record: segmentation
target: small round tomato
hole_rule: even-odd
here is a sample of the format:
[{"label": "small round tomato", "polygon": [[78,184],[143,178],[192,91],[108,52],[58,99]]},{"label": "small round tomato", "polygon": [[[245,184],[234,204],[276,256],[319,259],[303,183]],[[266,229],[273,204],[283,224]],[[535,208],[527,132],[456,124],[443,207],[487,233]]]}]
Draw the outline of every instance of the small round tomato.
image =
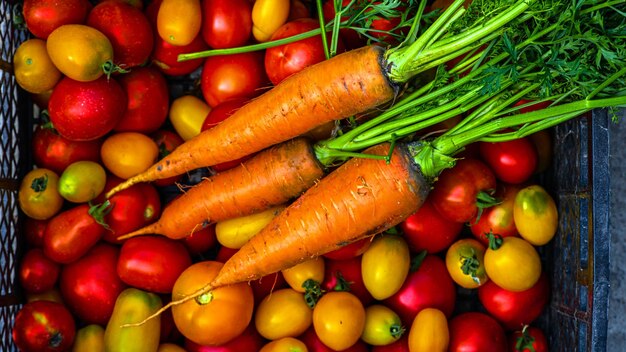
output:
[{"label": "small round tomato", "polygon": [[236,47],[241,46],[247,43],[250,37],[252,30],[252,3],[247,0],[202,0],[202,35],[206,43],[211,47],[215,49]]},{"label": "small round tomato", "polygon": [[216,246],[217,242],[215,231],[215,224],[210,224],[194,231],[183,239],[181,240],[188,250],[192,256],[197,256],[201,255],[205,253]]},{"label": "small round tomato", "polygon": [[103,33],[92,27],[79,24],[62,25],[53,31],[48,38],[47,43],[47,51],[52,61],[55,65],[63,74],[72,79],[77,81],[86,82],[95,80],[103,75],[107,69],[105,65],[112,63],[113,57],[113,47],[110,41]]},{"label": "small round tomato", "polygon": [[289,286],[297,292],[306,292],[307,290],[304,284],[309,280],[313,281],[319,286],[324,281],[325,263],[323,257],[317,257],[305,261],[290,268],[281,271],[284,278]]},{"label": "small round tomato", "polygon": [[[307,331],[298,338],[305,342],[309,352],[335,352],[336,350],[329,347],[324,344],[316,333],[312,325]],[[342,352],[367,352],[370,350],[368,345],[359,339],[355,344],[346,349],[342,350]]]},{"label": "small round tomato", "polygon": [[20,351],[29,352],[45,352],[64,351],[69,349],[72,345],[75,337],[76,329],[74,318],[64,305],[56,302],[46,301],[35,301],[26,304],[20,309],[15,318],[13,325],[12,335],[14,343]]},{"label": "small round tomato", "polygon": [[77,161],[86,160],[96,162],[100,162],[100,148],[102,143],[102,139],[98,139],[87,141],[73,141],[66,138],[57,133],[53,128],[43,125],[39,125],[35,130],[32,139],[32,148],[33,158],[36,165],[41,168],[47,168],[59,174],[63,172],[67,166]]},{"label": "small round tomato", "polygon": [[200,67],[204,62],[204,58],[200,58],[182,61],[178,61],[179,54],[190,53],[204,51],[209,48],[199,33],[188,45],[182,46],[173,45],[162,39],[160,36],[156,35],[155,40],[154,49],[152,53],[152,61],[156,67],[168,76],[180,76],[190,74]]},{"label": "small round tomato", "polygon": [[470,289],[479,287],[489,280],[485,269],[484,262],[485,246],[477,240],[466,238],[458,240],[450,246],[446,254],[446,265],[451,277],[456,283],[462,287]]},{"label": "small round tomato", "polygon": [[327,291],[349,291],[360,299],[364,306],[370,304],[374,299],[365,286],[363,279],[361,264],[361,256],[357,256],[345,259],[325,259],[325,266],[324,282],[322,284],[322,288]]},{"label": "small round tomato", "polygon": [[271,341],[264,345],[259,352],[287,352],[285,351],[294,352],[307,352],[308,350],[306,345],[300,340],[296,338],[292,337],[285,337],[272,341]]},{"label": "small round tomato", "polygon": [[509,343],[509,352],[549,352],[549,346],[548,341],[542,329],[532,326],[525,326],[521,329],[510,334],[508,339]]},{"label": "small round tomato", "polygon": [[537,250],[529,243],[523,239],[518,237],[506,237],[504,238],[495,238],[491,241],[489,246],[484,255],[484,265],[485,271],[491,280],[499,286],[507,290],[518,292],[526,290],[535,285],[541,274],[541,261]]},{"label": "small round tomato", "polygon": [[91,201],[99,195],[104,189],[106,182],[106,173],[103,167],[98,163],[91,161],[78,161],[71,164],[64,170],[59,179],[58,186],[59,194],[65,199],[74,203],[82,203]]},{"label": "small round tomato", "polygon": [[13,68],[16,81],[21,88],[31,93],[38,94],[51,90],[62,77],[61,73],[52,62],[47,52],[45,40],[35,38],[23,42],[16,50],[13,57]]},{"label": "small round tomato", "polygon": [[24,0],[22,10],[23,16],[29,31],[38,38],[45,39],[49,36],[51,32],[62,25],[69,24],[79,24],[84,22],[88,13],[92,7],[88,0]]},{"label": "small round tomato", "polygon": [[409,350],[412,352],[443,352],[447,351],[449,343],[449,336],[448,321],[446,315],[441,311],[435,308],[425,308],[417,314],[411,325],[408,338]]},{"label": "small round tomato", "polygon": [[450,320],[449,325],[450,336],[449,351],[479,351],[502,352],[506,352],[507,342],[505,332],[498,322],[488,315],[480,312],[468,312],[459,314]]},{"label": "small round tomato", "polygon": [[54,172],[44,168],[40,168],[29,171],[22,180],[20,185],[18,198],[20,209],[29,217],[39,220],[45,220],[51,218],[60,211],[64,201],[58,191],[58,184],[59,176]]},{"label": "small round tomato", "polygon": [[296,291],[290,288],[284,288],[269,293],[259,304],[255,313],[255,326],[258,332],[265,338],[270,340],[274,340],[285,337],[295,337],[301,334],[308,329],[311,324],[313,314],[305,299],[304,294]]},{"label": "small round tomato", "polygon": [[120,132],[111,135],[105,139],[101,147],[101,154],[102,162],[109,171],[115,175],[123,179],[127,179],[144,171],[150,167],[157,160],[158,154],[158,148],[154,140],[144,134],[135,132]]},{"label": "small round tomato", "polygon": [[392,309],[380,304],[374,304],[365,308],[365,322],[363,331],[361,338],[363,341],[371,345],[378,346],[391,344],[401,338],[405,331],[400,318]]},{"label": "small round tomato", "polygon": [[484,209],[479,218],[471,221],[469,226],[474,237],[487,246],[489,243],[488,233],[497,234],[503,237],[516,236],[518,233],[514,220],[513,212],[514,206],[514,201],[518,191],[520,190],[520,186],[508,184],[500,183],[497,187],[496,191],[494,195],[500,202],[494,206]]},{"label": "small round tomato", "polygon": [[375,299],[382,300],[392,296],[401,288],[408,274],[410,266],[410,254],[408,246],[403,237],[395,235],[380,235],[372,240],[372,243],[362,256],[362,269],[363,281],[367,289]]},{"label": "small round tomato", "polygon": [[403,233],[409,247],[414,252],[420,252],[425,249],[430,254],[440,252],[448,248],[459,236],[463,228],[463,223],[450,220],[441,215],[433,206],[429,196],[417,212],[411,215],[400,224]]},{"label": "small round tomato", "polygon": [[494,171],[496,178],[503,182],[514,184],[518,184],[527,181],[534,172],[537,164],[537,153],[531,141],[527,137],[521,138],[503,142],[479,142],[479,149],[481,157],[489,166]]},{"label": "small round tomato", "polygon": [[[222,287],[211,290],[183,303],[173,306],[171,310],[177,328],[185,337],[201,345],[217,345],[226,343],[241,334],[249,324],[252,317],[254,302],[253,291],[246,282]],[[178,300],[195,293],[208,282],[216,277],[223,264],[215,261],[202,261],[189,266],[177,279],[172,291],[172,300]]]},{"label": "small round tomato", "polygon": [[365,324],[365,310],[360,300],[354,295],[348,292],[342,291],[335,291],[333,292],[328,292],[322,296],[313,309],[313,325],[315,332],[323,344],[335,350],[341,351],[350,347],[356,343],[360,338],[363,332]]},{"label": "small round tomato", "polygon": [[531,185],[520,190],[517,194],[515,198],[513,214],[515,223],[521,237],[536,246],[545,245],[554,237],[558,228],[558,210],[554,200],[544,188],[538,185]]},{"label": "small round tomato", "polygon": [[23,289],[28,293],[42,293],[53,289],[56,283],[60,273],[60,265],[45,256],[41,248],[34,248],[27,251],[20,263],[19,275],[19,279]]},{"label": "small round tomato", "polygon": [[157,31],[160,37],[165,41],[173,45],[182,46],[190,44],[199,33],[202,25],[202,19],[201,4],[200,0],[163,0],[159,8],[157,16]]},{"label": "small round tomato", "polygon": [[199,134],[203,123],[212,108],[201,99],[192,95],[183,95],[173,100],[169,112],[169,120],[180,137],[185,141],[190,139]]},{"label": "small round tomato", "polygon": [[264,42],[268,41],[274,32],[287,21],[290,10],[290,0],[281,0],[277,1],[267,0],[258,0],[260,1],[255,1],[252,10],[252,33],[255,39],[259,42]]}]

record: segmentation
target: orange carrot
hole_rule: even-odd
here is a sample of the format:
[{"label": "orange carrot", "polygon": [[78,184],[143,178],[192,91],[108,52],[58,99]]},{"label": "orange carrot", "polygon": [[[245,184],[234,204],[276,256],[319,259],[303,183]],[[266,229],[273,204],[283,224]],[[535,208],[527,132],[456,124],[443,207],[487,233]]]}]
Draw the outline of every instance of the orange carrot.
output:
[{"label": "orange carrot", "polygon": [[297,138],[262,151],[235,168],[227,170],[206,179],[191,188],[184,194],[170,202],[163,211],[158,221],[143,228],[120,237],[119,239],[125,239],[144,234],[161,234],[173,239],[181,239],[191,234],[195,228],[206,221],[213,222],[249,215],[276,205],[282,204],[298,196],[324,175],[323,167],[316,159],[310,142],[304,138]]}]

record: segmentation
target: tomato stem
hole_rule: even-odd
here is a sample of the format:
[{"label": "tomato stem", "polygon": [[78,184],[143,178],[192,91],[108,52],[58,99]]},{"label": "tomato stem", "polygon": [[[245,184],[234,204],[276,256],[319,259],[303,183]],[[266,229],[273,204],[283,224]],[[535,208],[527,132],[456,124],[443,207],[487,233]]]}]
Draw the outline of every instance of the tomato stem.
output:
[{"label": "tomato stem", "polygon": [[34,179],[33,180],[30,187],[33,191],[39,193],[45,191],[47,187],[48,181],[48,175],[46,174],[42,176]]},{"label": "tomato stem", "polygon": [[322,296],[324,292],[321,288],[320,283],[313,279],[308,279],[301,285],[305,290],[304,297],[307,305],[312,309],[314,308],[316,304]]},{"label": "tomato stem", "polygon": [[418,254],[412,258],[410,266],[410,272],[414,272],[418,270],[421,265],[423,261],[426,257],[428,253],[425,249]]},{"label": "tomato stem", "polygon": [[127,73],[131,71],[129,71],[124,69],[120,66],[115,64],[112,60],[108,60],[101,65],[102,69],[108,80],[110,77],[113,73]]},{"label": "tomato stem", "polygon": [[208,292],[206,292],[200,295],[195,298],[196,303],[200,305],[205,305],[209,303],[213,300],[214,297],[212,292],[210,291]]},{"label": "tomato stem", "polygon": [[110,201],[111,200],[107,200],[101,204],[93,205],[89,203],[90,207],[88,211],[88,214],[93,217],[95,221],[106,229],[111,231],[111,229],[104,219],[105,216],[112,210],[113,206]]},{"label": "tomato stem", "polygon": [[515,350],[520,352],[528,350],[528,351],[532,352],[536,352],[536,348],[535,350],[533,343],[535,342],[535,338],[528,333],[528,325],[524,325],[523,329],[522,330],[522,335],[517,338],[515,346]]},{"label": "tomato stem", "polygon": [[490,232],[485,235],[488,239],[489,243],[488,245],[489,249],[493,250],[497,250],[501,247],[503,243],[503,239],[501,235],[499,234],[494,234],[491,230]]},{"label": "tomato stem", "polygon": [[333,288],[334,291],[350,291],[350,287],[352,283],[353,282],[350,282],[345,279],[340,271],[338,271],[334,273],[335,278],[337,279],[337,283]]},{"label": "tomato stem", "polygon": [[396,324],[392,324],[390,327],[390,333],[392,337],[396,339],[400,338],[404,334],[406,330],[402,325]]}]

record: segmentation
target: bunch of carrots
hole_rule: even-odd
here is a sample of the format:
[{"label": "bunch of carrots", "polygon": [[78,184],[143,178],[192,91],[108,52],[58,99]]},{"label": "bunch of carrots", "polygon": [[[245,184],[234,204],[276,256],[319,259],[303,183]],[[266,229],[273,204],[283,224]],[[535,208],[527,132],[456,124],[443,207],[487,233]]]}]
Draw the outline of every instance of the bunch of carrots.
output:
[{"label": "bunch of carrots", "polygon": [[[169,204],[157,223],[123,237],[157,233],[173,238],[185,237],[201,222],[213,222],[249,214],[297,198],[225,263],[219,274],[196,293],[170,303],[155,314],[221,286],[256,279],[389,229],[418,210],[441,171],[454,165],[458,153],[475,141],[503,141],[523,137],[579,116],[592,109],[626,107],[626,3],[622,0],[601,2],[583,0],[572,2],[521,0],[475,1],[465,10],[462,0],[456,0],[419,36],[411,37],[412,30],[405,41],[396,48],[388,49],[372,46],[343,53],[294,75],[243,107],[222,123],[187,142],[146,171],[110,191],[109,195],[136,183],[156,180],[260,152],[238,167],[210,177]],[[368,121],[343,126],[333,138],[313,144],[298,136],[329,121],[339,120],[377,108],[383,111]],[[418,131],[463,113],[462,121],[440,135],[421,139]],[[524,106],[513,106],[521,100],[551,103],[549,107],[525,113],[519,112]],[[437,70],[434,78],[418,87],[414,87],[416,76],[431,69]],[[446,70],[443,64],[461,55],[465,56],[454,69]]]}]

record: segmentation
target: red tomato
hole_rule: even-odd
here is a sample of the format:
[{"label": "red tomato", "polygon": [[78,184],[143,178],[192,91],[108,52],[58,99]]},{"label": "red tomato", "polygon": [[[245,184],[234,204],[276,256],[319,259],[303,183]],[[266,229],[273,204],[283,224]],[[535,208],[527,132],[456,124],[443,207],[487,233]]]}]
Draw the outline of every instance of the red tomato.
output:
[{"label": "red tomato", "polygon": [[502,352],[506,351],[507,347],[507,339],[504,331],[497,321],[486,314],[478,312],[466,312],[458,315],[452,318],[449,322],[450,341],[448,351],[452,352],[471,351],[479,351]]},{"label": "red tomato", "polygon": [[255,300],[255,306],[263,300],[267,296],[273,292],[280,289],[289,287],[281,272],[276,273],[267,275],[261,278],[250,282],[251,287],[252,287]]},{"label": "red tomato", "polygon": [[205,59],[201,77],[201,89],[205,100],[212,108],[223,102],[235,98],[251,98],[261,93],[261,89],[267,84],[267,78],[265,72],[263,61],[263,52],[253,52],[209,57]]},{"label": "red tomato", "polygon": [[221,246],[219,249],[215,260],[224,263],[233,255],[239,250],[235,249],[224,246]]},{"label": "red tomato", "polygon": [[106,325],[112,313],[117,296],[127,287],[117,275],[116,267],[119,253],[119,248],[102,243],[95,246],[86,254],[78,260],[63,267],[60,278],[60,289],[64,300],[75,315],[87,324],[95,324]]},{"label": "red tomato", "polygon": [[56,302],[40,300],[31,302],[26,304],[18,311],[13,324],[12,336],[16,346],[20,351],[27,352],[32,352],[65,351],[70,349],[73,343],[76,332],[76,327],[74,319],[68,309],[63,305]]},{"label": "red tomato", "polygon": [[87,24],[103,33],[110,41],[113,47],[114,57],[114,62],[123,68],[129,68],[138,66],[145,63],[149,57],[152,51],[154,43],[154,34],[150,23],[144,14],[141,10],[129,4],[122,1],[104,1],[95,6],[90,12],[87,18]]},{"label": "red tomato", "polygon": [[122,245],[117,265],[117,272],[121,280],[131,286],[144,290],[157,293],[171,293],[172,289],[177,278],[192,262],[188,251],[182,243],[165,237],[153,236],[144,236],[129,239]]},{"label": "red tomato", "polygon": [[[379,15],[373,17],[368,34],[383,43],[394,45],[398,45],[398,39],[389,33],[392,33],[401,36],[405,35],[409,28],[398,28],[394,30],[401,22],[402,18],[400,16],[392,17],[386,17]],[[400,11],[404,10],[404,6],[400,6],[396,9]],[[375,2],[376,4],[380,4],[380,2]]]},{"label": "red tomato", "polygon": [[537,319],[549,302],[550,290],[549,280],[547,275],[544,271],[534,286],[527,290],[519,292],[513,292],[501,288],[491,281],[490,281],[478,288],[478,298],[489,314],[499,321],[507,330],[520,329],[525,325],[530,324]]},{"label": "red tomato", "polygon": [[197,344],[191,340],[185,339],[185,349],[189,352],[229,352],[252,351],[259,351],[265,342],[263,339],[254,327],[254,324],[250,324],[242,334],[230,341],[222,345],[212,346],[204,346]]},{"label": "red tomato", "polygon": [[436,182],[430,196],[434,207],[439,213],[450,220],[458,222],[466,222],[474,218],[479,211],[478,198],[481,194],[488,193],[495,190],[496,186],[496,179],[494,174],[485,163],[476,159],[460,159],[454,167],[443,171]]},{"label": "red tomato", "polygon": [[178,61],[178,55],[185,53],[189,53],[203,51],[209,49],[199,33],[190,44],[182,46],[175,46],[165,41],[157,34],[155,37],[154,49],[152,55],[152,62],[165,74],[169,76],[180,76],[190,74],[200,67],[206,59],[202,58],[182,61]]},{"label": "red tomato", "polygon": [[104,75],[95,80],[87,82],[79,82],[66,77],[62,79],[54,88],[49,102],[49,111],[50,119],[59,134],[70,140],[93,140],[101,137],[111,131],[123,116],[127,107],[127,99],[126,94],[120,85],[113,79],[107,79]]},{"label": "red tomato", "polygon": [[19,277],[22,288],[28,293],[42,293],[53,289],[56,283],[60,273],[60,265],[45,256],[41,248],[34,248],[27,251],[20,262]]},{"label": "red tomato", "polygon": [[[159,154],[158,158],[159,160],[170,154],[173,150],[185,142],[179,134],[170,130],[164,129],[160,129],[150,135],[150,136],[156,143],[159,149]],[[181,180],[184,175],[178,175],[162,179],[156,180],[153,182],[156,186],[160,186],[162,187],[172,185]]]},{"label": "red tomato", "polygon": [[46,39],[53,30],[64,24],[80,24],[84,23],[87,15],[91,8],[91,3],[87,0],[24,0],[23,5],[23,17],[30,32],[38,38]]},{"label": "red tomato", "polygon": [[130,72],[118,77],[118,81],[126,93],[128,100],[128,106],[124,115],[117,124],[114,129],[116,131],[130,131],[148,134],[153,132],[160,128],[167,119],[169,107],[169,89],[166,81],[162,74],[156,69],[152,67],[137,67]]},{"label": "red tomato", "polygon": [[28,217],[25,217],[24,232],[26,242],[29,247],[43,247],[43,238],[47,224],[49,221],[49,219],[44,220],[40,220]]},{"label": "red tomato", "polygon": [[449,247],[459,236],[464,225],[462,222],[456,222],[448,219],[443,216],[436,210],[432,204],[431,196],[425,201],[417,212],[411,215],[400,224],[409,248],[416,253],[425,250],[429,253],[437,253],[442,251]]},{"label": "red tomato", "polygon": [[[408,339],[408,332],[405,332],[400,339],[390,344],[381,346],[372,346],[371,352],[410,352],[409,348]],[[406,328],[408,329],[411,327],[409,326]]]},{"label": "red tomato", "polygon": [[495,197],[500,200],[500,203],[488,208],[484,209],[478,220],[472,220],[469,227],[475,238],[482,242],[485,246],[489,246],[488,233],[498,234],[503,237],[519,235],[513,217],[514,199],[521,187],[519,186],[500,183],[497,187]]},{"label": "red tomato", "polygon": [[399,314],[405,326],[410,326],[418,312],[424,308],[436,308],[442,311],[447,317],[451,316],[455,306],[456,296],[456,287],[452,279],[449,274],[444,262],[440,257],[428,254],[423,260],[417,269],[411,271],[400,290],[395,294],[382,302]]},{"label": "red tomato", "polygon": [[531,141],[528,138],[524,137],[509,141],[492,143],[484,142],[479,142],[479,149],[481,157],[489,166],[495,174],[497,179],[503,182],[514,184],[519,184],[527,181],[534,172],[536,167],[538,158],[536,149]]},{"label": "red tomato", "polygon": [[511,352],[549,352],[549,346],[548,341],[544,333],[540,328],[531,326],[525,326],[524,328],[509,334],[508,340],[509,350]]},{"label": "red tomato", "polygon": [[[319,338],[315,332],[315,331],[312,325],[310,328],[306,330],[303,334],[298,337],[298,339],[305,343],[308,349],[308,352],[336,352],[324,344]],[[358,340],[355,344],[350,347],[346,349],[342,350],[342,352],[368,352],[368,346],[362,340]]]},{"label": "red tomato", "polygon": [[359,256],[365,252],[369,247],[373,238],[367,237],[352,243],[351,243],[333,251],[326,253],[323,256],[329,259],[340,260],[350,259]]},{"label": "red tomato", "polygon": [[247,0],[202,0],[202,25],[201,32],[205,42],[211,47],[215,49],[236,47],[246,44],[250,38],[252,31],[252,3]]},{"label": "red tomato", "polygon": [[199,256],[205,253],[216,246],[218,242],[216,237],[215,230],[215,224],[211,224],[203,227],[202,229],[196,230],[182,240],[182,242],[185,246],[192,256]]},{"label": "red tomato", "polygon": [[100,147],[102,143],[102,139],[97,139],[89,141],[72,141],[58,134],[54,129],[39,125],[34,132],[32,139],[32,150],[34,162],[38,167],[50,169],[60,175],[64,171],[66,167],[75,162],[84,160],[98,162],[100,161]]},{"label": "red tomato", "polygon": [[311,12],[307,5],[303,1],[299,0],[291,0],[290,3],[289,15],[287,20],[289,21],[301,18],[306,18],[311,17]]},{"label": "red tomato", "polygon": [[364,306],[369,305],[374,299],[365,286],[362,276],[361,261],[361,256],[357,256],[349,259],[341,260],[335,260],[329,259],[325,260],[325,268],[324,281],[321,285],[322,289],[328,291],[348,291],[357,296]]}]

